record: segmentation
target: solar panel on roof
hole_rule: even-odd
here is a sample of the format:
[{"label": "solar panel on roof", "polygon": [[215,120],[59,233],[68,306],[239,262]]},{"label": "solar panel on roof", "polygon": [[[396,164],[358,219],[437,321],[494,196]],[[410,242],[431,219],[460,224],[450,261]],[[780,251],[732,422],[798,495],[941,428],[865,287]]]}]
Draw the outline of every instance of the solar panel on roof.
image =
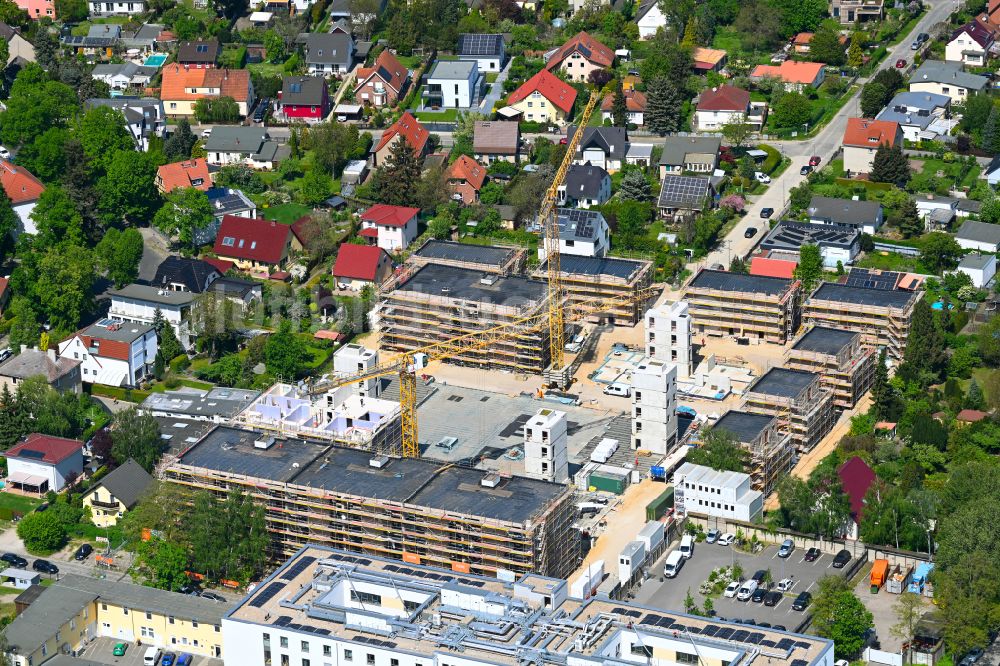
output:
[{"label": "solar panel on roof", "polygon": [[749,636],[747,637],[746,642],[755,644],[759,644],[765,637],[765,634],[758,632],[751,632]]},{"label": "solar panel on roof", "polygon": [[731,640],[738,642],[745,642],[749,636],[750,632],[746,630],[739,630],[735,631],[731,637]]},{"label": "solar panel on roof", "polygon": [[773,647],[775,646],[775,642],[767,639],[763,639],[758,642],[759,645],[767,647]]},{"label": "solar panel on roof", "polygon": [[644,616],[641,621],[640,624],[656,625],[662,616],[655,614],[649,613]]},{"label": "solar panel on roof", "polygon": [[789,650],[795,645],[795,641],[788,638],[782,638],[776,645],[777,648],[783,650]]},{"label": "solar panel on roof", "polygon": [[710,624],[705,626],[702,630],[702,635],[714,636],[718,632],[720,628],[719,626]]},{"label": "solar panel on roof", "polygon": [[727,639],[735,633],[735,629],[728,627],[721,627],[717,633],[716,632],[716,637],[722,639]]},{"label": "solar panel on roof", "polygon": [[277,618],[274,622],[275,625],[280,626],[287,626],[291,621],[291,617],[283,615]]},{"label": "solar panel on roof", "polygon": [[252,607],[261,607],[272,599],[285,585],[277,582],[273,582],[251,601],[249,605]]},{"label": "solar panel on roof", "polygon": [[499,41],[502,36],[495,34],[461,34],[460,39],[459,50],[461,55],[472,56],[487,56],[499,54]]},{"label": "solar panel on roof", "polygon": [[312,556],[304,556],[298,561],[288,570],[281,576],[281,580],[292,580],[304,571],[309,566],[316,561],[316,558]]},{"label": "solar panel on roof", "polygon": [[796,659],[791,662],[791,666],[808,666],[808,662],[805,660],[800,659]]},{"label": "solar panel on roof", "polygon": [[807,650],[811,647],[811,644],[803,641],[797,641],[796,644],[797,647]]},{"label": "solar panel on roof", "polygon": [[23,458],[40,459],[44,459],[45,453],[40,451],[29,449],[22,449],[18,455]]}]

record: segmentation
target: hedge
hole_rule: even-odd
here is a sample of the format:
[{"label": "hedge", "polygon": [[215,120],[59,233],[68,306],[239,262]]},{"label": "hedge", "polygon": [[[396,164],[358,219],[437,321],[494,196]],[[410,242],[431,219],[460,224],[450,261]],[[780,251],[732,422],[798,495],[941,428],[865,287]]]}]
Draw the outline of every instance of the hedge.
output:
[{"label": "hedge", "polygon": [[169,365],[170,370],[176,373],[179,373],[185,370],[190,366],[191,362],[189,358],[186,354],[182,354],[170,360]]},{"label": "hedge", "polygon": [[835,181],[838,185],[850,188],[858,186],[866,188],[864,189],[886,191],[892,189],[893,185],[889,183],[855,180],[844,178],[837,178]]},{"label": "hedge", "polygon": [[97,384],[93,384],[91,390],[92,395],[98,395],[124,401],[141,403],[149,396],[151,392],[142,390],[108,386]]},{"label": "hedge", "polygon": [[766,174],[771,174],[778,166],[781,162],[782,156],[778,150],[766,144],[760,144],[759,149],[767,153],[767,156],[762,164],[761,171]]}]

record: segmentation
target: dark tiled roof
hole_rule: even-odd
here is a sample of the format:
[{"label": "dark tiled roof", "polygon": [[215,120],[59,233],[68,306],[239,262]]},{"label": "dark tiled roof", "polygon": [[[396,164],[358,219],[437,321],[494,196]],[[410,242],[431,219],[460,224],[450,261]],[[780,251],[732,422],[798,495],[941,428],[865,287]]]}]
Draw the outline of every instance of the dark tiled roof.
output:
[{"label": "dark tiled roof", "polygon": [[153,481],[153,477],[134,460],[130,458],[127,462],[116,469],[99,481],[98,486],[106,489],[127,508],[133,507]]},{"label": "dark tiled roof", "polygon": [[202,293],[212,279],[213,274],[218,277],[218,272],[215,267],[202,260],[169,255],[158,267],[152,282],[152,286],[167,287],[171,284],[183,284],[186,290],[195,293]]}]

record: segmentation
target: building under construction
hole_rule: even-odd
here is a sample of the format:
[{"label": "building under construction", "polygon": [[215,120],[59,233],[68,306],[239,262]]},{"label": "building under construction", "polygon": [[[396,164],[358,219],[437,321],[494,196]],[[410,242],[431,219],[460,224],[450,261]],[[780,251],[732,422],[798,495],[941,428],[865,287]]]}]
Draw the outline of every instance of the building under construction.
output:
[{"label": "building under construction", "polygon": [[777,367],[768,371],[746,391],[743,409],[748,412],[777,417],[779,432],[789,434],[793,445],[800,452],[810,451],[832,428],[834,423],[833,395],[822,386],[822,376],[817,373]]},{"label": "building under construction", "polygon": [[320,544],[351,551],[494,577],[509,571],[515,576],[530,572],[559,577],[568,575],[576,565],[578,553],[572,546],[571,524],[577,514],[569,486],[411,458],[395,458],[308,440],[269,437],[253,431],[218,426],[165,469],[165,478],[170,482],[223,497],[231,489],[240,489],[264,507],[275,558],[293,554],[303,546]]},{"label": "building under construction", "polygon": [[685,292],[684,300],[688,302],[694,333],[721,336],[750,337],[783,344],[793,336],[799,325],[800,316],[799,301],[800,282],[793,279],[751,275],[718,270],[703,269],[691,280]]},{"label": "building under construction", "polygon": [[862,333],[862,343],[878,348],[884,347],[891,358],[901,360],[905,349],[914,307],[922,292],[899,289],[869,288],[847,284],[822,283],[803,303],[803,323]]},{"label": "building under construction", "polygon": [[817,373],[821,375],[823,387],[833,395],[834,408],[840,410],[851,409],[871,387],[873,382],[878,356],[874,348],[862,342],[862,335],[855,331],[836,329],[823,326],[815,326],[802,335],[786,353],[784,367],[791,369]]},{"label": "building under construction", "polygon": [[729,410],[713,425],[713,430],[725,431],[731,433],[739,444],[750,453],[750,462],[748,472],[751,477],[752,487],[767,496],[774,490],[777,484],[792,465],[794,450],[790,435],[779,428],[779,420],[776,416],[736,410]]},{"label": "building under construction", "polygon": [[[547,291],[546,282],[517,276],[509,276],[441,263],[426,263],[416,269],[384,296],[377,314],[378,327],[381,333],[381,349],[389,351],[412,351],[426,346],[510,323],[522,318],[536,315],[544,311]],[[498,341],[482,349],[468,351],[447,359],[455,364],[522,373],[541,374],[550,363],[547,326],[539,326],[526,333]]]},{"label": "building under construction", "polygon": [[464,244],[459,242],[430,239],[407,259],[407,265],[415,269],[430,263],[440,264],[507,276],[523,274],[526,265],[527,251],[523,248],[493,245],[489,246]]},{"label": "building under construction", "polygon": [[[599,300],[621,299],[621,303],[594,316],[594,320],[621,325],[633,326],[641,321],[650,298],[641,298],[638,294],[652,284],[653,272],[653,262],[605,257],[588,257],[576,255],[560,254],[560,269],[568,304],[591,302]],[[542,278],[547,275],[547,265],[543,264],[536,273],[536,277]]]}]

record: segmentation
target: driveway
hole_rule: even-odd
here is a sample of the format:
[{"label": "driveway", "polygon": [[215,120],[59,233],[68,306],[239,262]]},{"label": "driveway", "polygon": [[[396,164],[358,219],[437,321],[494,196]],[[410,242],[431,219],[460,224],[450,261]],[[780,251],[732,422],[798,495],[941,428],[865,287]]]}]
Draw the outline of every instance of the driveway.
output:
[{"label": "driveway", "polygon": [[479,107],[479,112],[487,115],[491,114],[493,106],[503,98],[504,94],[503,86],[508,76],[512,61],[511,58],[498,75],[497,79],[490,85],[490,90],[484,98]]},{"label": "driveway", "polygon": [[167,241],[159,231],[150,227],[141,227],[139,230],[142,235],[144,243],[143,253],[139,268],[139,279],[149,281],[153,279],[159,265],[170,253]]}]

